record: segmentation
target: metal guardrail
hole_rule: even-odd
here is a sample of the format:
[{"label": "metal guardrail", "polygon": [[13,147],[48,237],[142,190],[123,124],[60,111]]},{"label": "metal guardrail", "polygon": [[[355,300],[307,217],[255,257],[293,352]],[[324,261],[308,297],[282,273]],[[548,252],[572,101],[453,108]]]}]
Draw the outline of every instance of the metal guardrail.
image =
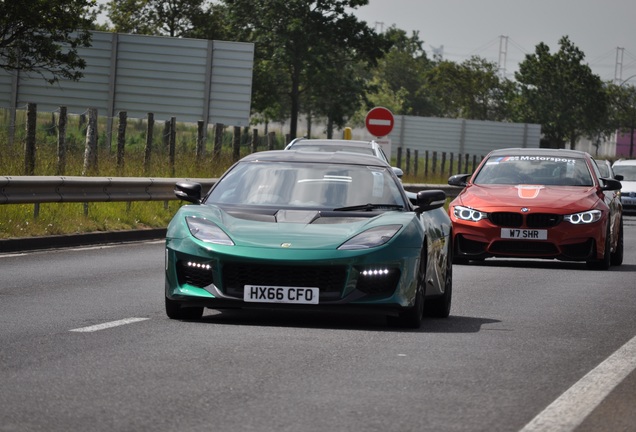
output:
[{"label": "metal guardrail", "polygon": [[45,176],[17,176],[15,177],[0,177],[0,204],[44,203],[51,202],[117,202],[177,200],[174,193],[175,183],[182,181],[188,181],[201,183],[204,189],[211,187],[217,179],[154,178],[120,177],[67,177]]},{"label": "metal guardrail", "polygon": [[[121,177],[88,177],[24,176],[6,177],[0,177],[0,204],[24,204],[78,202],[112,202],[157,201],[176,200],[174,189],[177,182],[186,181],[200,183],[205,191],[213,186],[218,179],[155,178]],[[444,190],[448,197],[455,197],[462,188],[446,185],[422,184],[403,184],[406,191],[415,192],[422,190],[439,189]]]}]

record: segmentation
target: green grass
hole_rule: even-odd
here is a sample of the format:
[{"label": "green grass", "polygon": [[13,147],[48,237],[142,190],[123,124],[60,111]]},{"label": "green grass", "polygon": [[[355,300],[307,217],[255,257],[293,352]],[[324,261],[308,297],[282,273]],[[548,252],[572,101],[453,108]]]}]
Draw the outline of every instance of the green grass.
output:
[{"label": "green grass", "polygon": [[[0,204],[0,239],[91,232],[165,227],[182,204],[178,201],[160,202],[106,203],[74,203]],[[145,120],[128,120],[126,132],[126,142],[123,167],[117,167],[116,137],[106,134],[106,121],[100,117],[98,125],[98,169],[94,176],[105,177],[217,178],[233,163],[231,127],[224,133],[222,151],[218,158],[213,157],[213,130],[209,132],[204,159],[196,160],[196,125],[177,124],[174,167],[170,165],[168,151],[163,140],[163,124],[156,123],[153,133],[153,151],[148,171],[144,170],[144,153],[146,130]],[[36,139],[36,156],[34,176],[81,176],[83,171],[85,132],[78,116],[69,116],[66,141],[67,145],[66,162],[62,171],[58,163],[56,119],[52,113],[38,115]],[[16,120],[15,138],[12,147],[8,143],[8,115],[6,110],[0,110],[0,176],[21,176],[25,174],[24,149],[25,125],[24,113],[19,111]],[[448,176],[440,173],[441,169],[437,168],[437,175],[424,176],[424,160],[420,158],[417,177],[413,173],[404,175],[403,183],[446,183]],[[249,137],[243,137],[240,156],[244,156],[250,152]],[[278,137],[277,148],[283,148],[283,137]],[[115,123],[113,130],[118,130]]]}]

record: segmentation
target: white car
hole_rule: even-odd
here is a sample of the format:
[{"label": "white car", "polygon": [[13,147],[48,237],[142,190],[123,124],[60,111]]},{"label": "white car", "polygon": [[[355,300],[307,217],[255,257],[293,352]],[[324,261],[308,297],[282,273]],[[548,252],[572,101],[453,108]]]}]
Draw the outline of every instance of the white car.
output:
[{"label": "white car", "polygon": [[615,175],[622,176],[621,183],[622,183],[621,196],[621,201],[625,212],[636,212],[636,159],[624,160],[626,159],[621,159],[614,162],[612,166]]}]

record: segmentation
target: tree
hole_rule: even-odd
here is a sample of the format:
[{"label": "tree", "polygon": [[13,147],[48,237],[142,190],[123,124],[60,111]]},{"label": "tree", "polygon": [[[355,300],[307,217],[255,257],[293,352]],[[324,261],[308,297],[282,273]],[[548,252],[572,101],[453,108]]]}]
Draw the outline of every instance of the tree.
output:
[{"label": "tree", "polygon": [[475,56],[460,64],[449,61],[441,61],[428,72],[426,86],[423,91],[427,92],[437,110],[436,115],[443,117],[498,121],[510,120],[510,112],[507,97],[510,93],[512,83],[507,80],[502,80],[497,74],[497,65],[482,58]]},{"label": "tree", "polygon": [[542,42],[536,46],[535,53],[526,55],[525,60],[520,64],[515,76],[520,86],[521,96],[520,112],[523,121],[541,124],[544,136],[549,142],[551,147],[564,148],[568,140],[572,146],[580,136],[594,136],[603,129],[607,114],[608,101],[600,77],[592,73],[590,67],[582,62],[586,56],[565,36],[559,40],[560,50],[552,55],[548,46]]},{"label": "tree", "polygon": [[78,80],[83,76],[81,71],[87,64],[78,54],[78,48],[91,46],[91,35],[90,30],[95,19],[95,0],[2,0],[0,4],[0,67],[5,70],[39,74],[51,84],[63,79]]},{"label": "tree", "polygon": [[197,26],[202,25],[204,29],[209,29],[206,21],[210,19],[214,21],[212,15],[214,11],[214,5],[209,5],[207,10],[204,10],[204,0],[111,0],[107,5],[108,17],[112,23],[114,31],[127,33],[157,35],[163,35],[173,37],[188,37],[197,32]]},{"label": "tree", "polygon": [[404,31],[391,26],[384,35],[392,45],[385,56],[378,61],[378,65],[374,71],[375,82],[379,84],[378,89],[386,93],[382,96],[377,95],[379,99],[384,99],[400,101],[394,114],[430,116],[435,112],[427,93],[421,91],[426,81],[426,74],[435,64],[428,58],[422,46],[424,42],[419,39],[419,33],[414,31],[410,37]]},{"label": "tree", "polygon": [[627,84],[628,79],[619,84],[607,83],[605,89],[608,96],[609,102],[608,118],[607,127],[603,135],[608,136],[618,130],[630,134],[630,151],[629,156],[631,159],[634,155],[634,131],[636,128],[636,88],[632,85]]},{"label": "tree", "polygon": [[[313,83],[316,76],[328,69],[335,56],[345,56],[352,62],[363,61],[373,64],[382,56],[387,41],[346,10],[368,4],[368,0],[324,0],[317,2],[309,0],[224,0],[228,13],[229,23],[236,40],[256,43],[255,64],[258,65],[254,75],[254,92],[267,94],[277,97],[285,94],[289,101],[290,137],[296,138],[298,117],[301,110],[301,96]],[[280,106],[288,105],[270,98],[270,103]],[[267,99],[255,95],[254,99],[264,103]],[[282,86],[278,88],[267,87],[273,82]],[[328,92],[337,91],[337,87],[327,89],[321,89]]]}]

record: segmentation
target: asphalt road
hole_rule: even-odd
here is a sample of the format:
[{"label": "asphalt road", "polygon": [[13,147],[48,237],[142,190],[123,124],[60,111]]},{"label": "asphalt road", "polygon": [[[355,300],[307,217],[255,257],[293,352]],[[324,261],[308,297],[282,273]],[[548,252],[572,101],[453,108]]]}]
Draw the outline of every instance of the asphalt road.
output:
[{"label": "asphalt road", "polygon": [[636,282],[636,217],[627,217],[625,224],[625,265],[606,271],[588,271],[583,264],[546,261],[494,260],[454,268],[454,301],[450,319],[426,320],[419,332],[387,328],[383,317],[370,314],[327,314],[239,311],[208,311],[198,323],[167,320],[163,308],[163,243],[159,241],[0,255],[0,431],[431,431],[636,431]]}]

